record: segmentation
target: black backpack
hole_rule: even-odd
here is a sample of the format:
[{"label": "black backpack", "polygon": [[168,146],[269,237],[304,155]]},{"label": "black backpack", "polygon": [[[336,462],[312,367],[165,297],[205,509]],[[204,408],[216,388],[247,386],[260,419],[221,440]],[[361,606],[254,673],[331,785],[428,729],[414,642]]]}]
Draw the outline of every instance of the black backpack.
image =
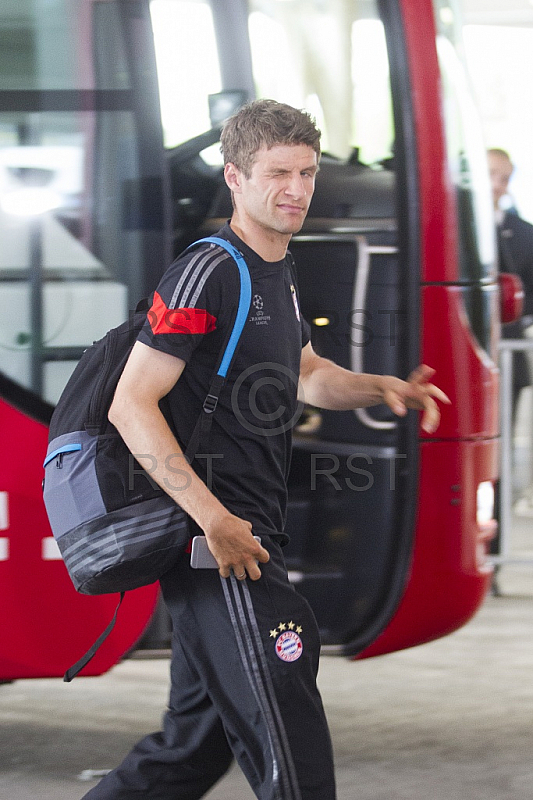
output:
[{"label": "black backpack", "polygon": [[[44,500],[51,528],[70,576],[77,591],[86,594],[122,593],[118,608],[125,591],[155,582],[185,551],[190,539],[186,513],[153,480],[140,466],[107,416],[120,375],[146,318],[146,310],[135,312],[131,319],[109,332],[85,351],[61,395],[51,419],[43,485]],[[185,453],[189,461],[193,459],[200,442],[205,443],[219,395],[234,357],[251,302],[251,280],[245,260],[238,250],[226,240],[215,237],[208,237],[193,243],[192,248],[203,242],[219,245],[228,251],[236,261],[240,276],[240,297],[235,311],[233,327],[222,352],[199,418]],[[89,660],[113,627],[116,611],[113,620],[87,655],[64,676],[69,681]]]}]

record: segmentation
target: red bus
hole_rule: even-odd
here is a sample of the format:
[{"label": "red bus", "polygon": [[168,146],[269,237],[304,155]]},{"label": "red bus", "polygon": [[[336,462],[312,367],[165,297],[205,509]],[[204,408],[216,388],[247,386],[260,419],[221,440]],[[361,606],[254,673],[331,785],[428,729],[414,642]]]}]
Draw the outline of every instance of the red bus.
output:
[{"label": "red bus", "polygon": [[[486,551],[494,531],[494,484],[498,477],[498,376],[496,357],[502,296],[508,318],[517,299],[514,284],[503,294],[495,267],[492,214],[484,147],[461,61],[456,8],[444,0],[361,0],[327,4],[274,0],[51,0],[45,6],[22,0],[8,5],[0,21],[0,282],[0,428],[3,446],[0,466],[0,680],[61,675],[106,625],[116,604],[115,596],[87,597],[75,593],[50,533],[40,491],[48,424],[55,402],[84,347],[127,317],[129,309],[150,292],[174,255],[198,236],[213,232],[232,213],[217,146],[222,121],[242,102],[265,95],[312,111],[323,131],[324,152],[315,196],[304,228],[290,245],[298,266],[302,309],[312,326],[315,350],[353,370],[406,376],[420,361],[435,367],[439,386],[453,399],[435,436],[421,434],[416,412],[397,420],[384,408],[332,414],[308,407],[296,424],[289,490],[287,565],[297,589],[308,598],[316,614],[325,651],[357,659],[409,647],[447,634],[468,621],[482,602],[492,577]],[[115,630],[83,674],[101,674],[137,645],[157,606],[157,585],[128,593]],[[165,622],[160,620],[143,642],[166,639]]]}]

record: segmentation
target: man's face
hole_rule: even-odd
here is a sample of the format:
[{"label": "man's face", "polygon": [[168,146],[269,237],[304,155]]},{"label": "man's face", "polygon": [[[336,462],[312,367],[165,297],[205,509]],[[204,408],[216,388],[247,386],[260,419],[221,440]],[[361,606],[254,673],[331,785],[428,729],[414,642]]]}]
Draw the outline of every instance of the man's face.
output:
[{"label": "man's face", "polygon": [[291,235],[299,231],[303,224],[313,195],[317,170],[317,155],[313,149],[306,145],[280,145],[268,149],[264,146],[256,153],[250,177],[246,178],[243,173],[233,165],[226,165],[226,174],[230,176],[229,184],[234,194],[239,217],[244,218],[263,229],[282,234]]},{"label": "man's face", "polygon": [[488,159],[490,176],[494,207],[496,210],[498,208],[500,199],[508,192],[508,185],[513,172],[513,166],[509,159],[502,155],[497,153],[488,153]]}]

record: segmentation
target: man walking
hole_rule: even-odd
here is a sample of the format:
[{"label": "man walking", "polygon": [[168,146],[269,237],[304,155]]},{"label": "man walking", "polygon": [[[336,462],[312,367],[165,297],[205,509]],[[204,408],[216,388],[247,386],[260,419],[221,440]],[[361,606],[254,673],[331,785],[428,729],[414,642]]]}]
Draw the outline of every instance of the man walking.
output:
[{"label": "man walking", "polygon": [[[287,250],[292,235],[301,229],[313,194],[320,155],[320,133],[307,114],[275,101],[261,100],[242,108],[225,126],[221,137],[225,180],[233,195],[233,216],[219,233],[243,253],[251,274],[254,313],[247,320],[231,375],[220,397],[209,438],[209,458],[196,459],[194,471],[182,456],[207,391],[218,353],[230,327],[239,285],[234,260],[218,245],[205,245],[177,260],[162,278],[146,323],[118,385],[110,416],[132,452],[150,454],[145,467],[191,517],[191,527],[204,535],[219,569],[192,569],[185,558],[161,578],[162,593],[174,623],[170,699],[162,731],[140,741],[122,763],[86,795],[87,800],[191,800],[202,797],[226,771],[235,756],[259,800],[335,800],[332,746],[316,681],[320,643],[316,623],[308,604],[289,584],[282,551],[292,424],[298,415],[298,400],[329,409],[347,409],[384,403],[401,416],[409,407],[423,410],[422,427],[435,431],[440,417],[435,399],[449,401],[430,381],[433,370],[421,365],[406,382],[391,376],[357,375],[315,355],[306,322],[300,317],[296,287]],[[175,436],[160,409],[160,402],[167,394]]]}]

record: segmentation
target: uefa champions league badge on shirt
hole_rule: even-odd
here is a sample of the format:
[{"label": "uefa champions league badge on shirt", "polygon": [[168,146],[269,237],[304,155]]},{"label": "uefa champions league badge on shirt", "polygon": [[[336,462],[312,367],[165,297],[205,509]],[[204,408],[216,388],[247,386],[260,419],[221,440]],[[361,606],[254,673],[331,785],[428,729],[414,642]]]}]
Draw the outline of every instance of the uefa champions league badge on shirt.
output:
[{"label": "uefa champions league badge on shirt", "polygon": [[293,284],[292,283],[290,288],[294,306],[296,315],[298,322],[300,322],[300,311],[298,302],[295,288]]},{"label": "uefa champions league badge on shirt", "polygon": [[303,651],[303,643],[300,634],[303,632],[301,626],[297,625],[292,621],[286,623],[280,622],[278,626],[270,631],[270,636],[276,639],[275,644],[275,651],[277,656],[282,660],[286,662],[293,662],[299,659]]},{"label": "uefa champions league badge on shirt", "polygon": [[261,295],[255,294],[252,300],[252,305],[255,311],[255,315],[251,316],[250,319],[251,322],[255,322],[256,326],[259,325],[268,325],[271,319],[270,315],[265,314],[264,307],[264,301]]}]

